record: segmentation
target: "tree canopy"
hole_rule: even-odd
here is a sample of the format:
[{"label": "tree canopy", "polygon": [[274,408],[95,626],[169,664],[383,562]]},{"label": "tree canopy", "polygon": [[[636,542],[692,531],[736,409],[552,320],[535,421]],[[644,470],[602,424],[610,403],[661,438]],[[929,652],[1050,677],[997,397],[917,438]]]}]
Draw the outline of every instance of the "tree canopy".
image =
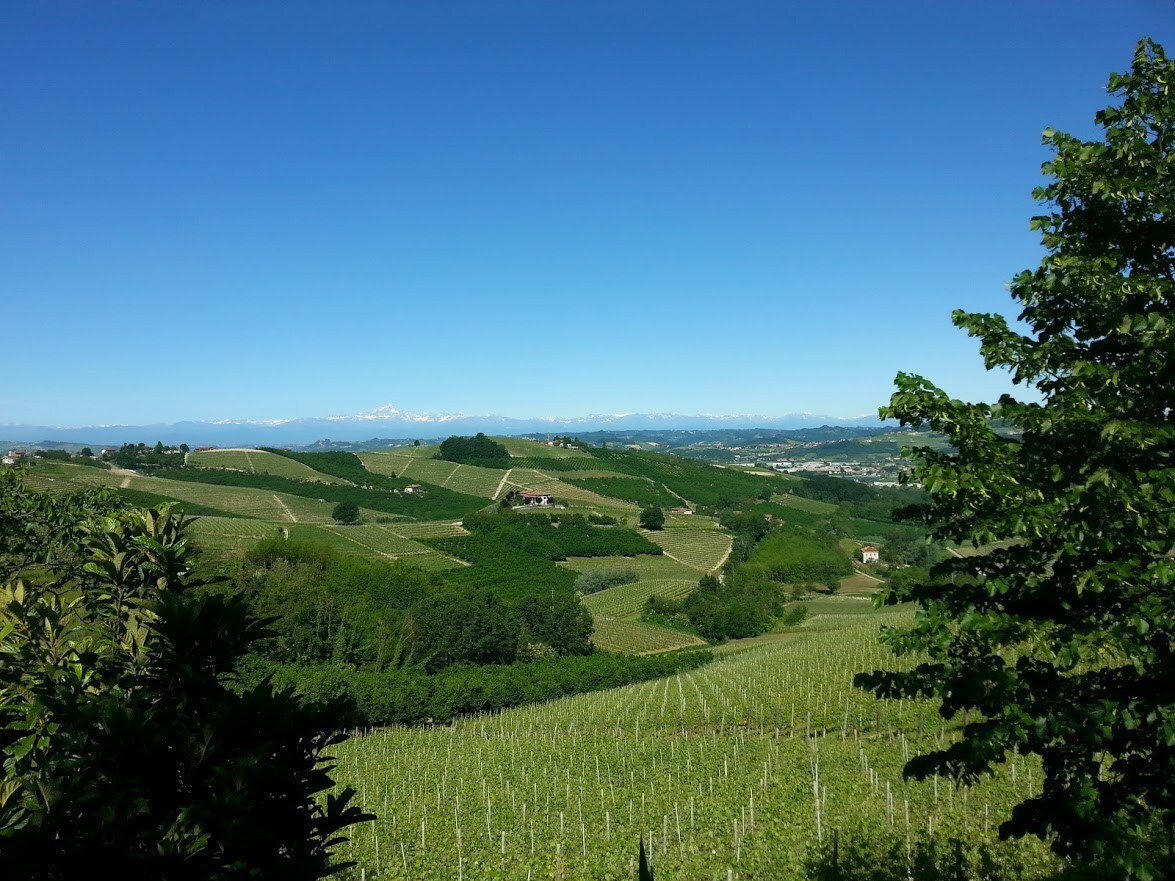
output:
[{"label": "tree canopy", "polygon": [[881,415],[947,434],[954,451],[915,447],[909,480],[923,485],[931,500],[916,511],[937,539],[990,547],[986,553],[939,563],[932,578],[890,587],[888,602],[915,600],[921,607],[913,627],[884,635],[896,653],[926,657],[909,672],[862,674],[857,681],[881,696],[937,697],[945,719],[972,712],[959,740],[908,762],[905,773],[921,779],[939,772],[970,783],[1016,751],[1042,757],[1043,788],[1017,806],[1000,828],[1003,836],[1039,835],[1064,856],[1101,863],[1119,876],[1171,877],[1175,789],[1175,474],[1170,464],[1175,438],[1172,305],[1175,300],[1175,65],[1152,40],[1138,43],[1130,72],[1111,76],[1109,86],[1118,102],[1095,115],[1103,138],[1092,142],[1049,129],[1043,135],[1054,156],[1042,169],[1050,180],[1033,193],[1045,210],[1032,220],[1047,252],[1038,268],[1018,273],[1010,288],[1024,333],[998,315],[954,312],[954,323],[979,339],[986,367],[1007,371],[1029,394],[1003,396],[996,407],[957,401],[920,376],[898,374],[896,392]]},{"label": "tree canopy", "polygon": [[366,816],[348,804],[352,791],[317,797],[333,787],[324,751],[339,740],[330,703],[311,708],[266,683],[233,691],[236,660],[267,631],[238,598],[202,593],[182,521],[169,510],[124,509],[113,497],[97,494],[47,496],[29,492],[12,473],[0,475],[0,847],[0,877],[58,879],[92,873],[95,866],[115,866],[126,876],[183,879],[260,877],[317,878],[329,874],[338,832]]},{"label": "tree canopy", "polygon": [[441,443],[437,457],[448,461],[477,464],[484,462],[497,463],[509,460],[510,456],[505,446],[480,432],[471,437],[452,436]]}]

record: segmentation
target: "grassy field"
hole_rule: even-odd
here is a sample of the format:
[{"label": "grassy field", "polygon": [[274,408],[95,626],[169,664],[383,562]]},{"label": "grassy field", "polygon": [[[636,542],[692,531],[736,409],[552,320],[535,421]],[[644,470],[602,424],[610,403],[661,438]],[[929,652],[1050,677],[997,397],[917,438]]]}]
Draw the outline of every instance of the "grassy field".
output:
[{"label": "grassy field", "polygon": [[885,585],[882,581],[858,571],[840,580],[840,592],[846,594],[852,594],[869,595],[875,593]]},{"label": "grassy field", "polygon": [[[957,727],[940,721],[932,706],[903,702],[879,702],[850,684],[857,671],[900,665],[877,642],[878,623],[908,621],[908,612],[890,612],[840,616],[835,629],[806,628],[794,636],[731,652],[707,667],[679,676],[464,720],[446,727],[387,730],[356,738],[337,748],[340,782],[356,787],[360,804],[379,813],[380,820],[360,829],[341,855],[359,863],[347,878],[410,879],[627,879],[635,877],[636,839],[644,838],[658,879],[788,879],[804,877],[805,858],[836,834],[842,854],[869,838],[890,842],[899,858],[933,839],[949,857],[955,838],[969,848],[988,846],[994,859],[985,870],[976,865],[966,877],[1014,877],[1000,867],[1015,865],[1023,878],[1039,877],[1055,865],[1038,842],[997,843],[996,827],[1014,802],[1038,790],[1040,773],[1035,763],[1013,755],[996,775],[963,792],[942,781],[911,782],[900,773],[906,755],[954,740]],[[621,641],[628,622],[619,622],[605,638]]]},{"label": "grassy field", "polygon": [[187,464],[196,466],[232,469],[252,473],[271,474],[284,477],[327,483],[347,483],[342,479],[316,471],[308,466],[286,457],[260,450],[242,449],[227,449],[188,453]]}]

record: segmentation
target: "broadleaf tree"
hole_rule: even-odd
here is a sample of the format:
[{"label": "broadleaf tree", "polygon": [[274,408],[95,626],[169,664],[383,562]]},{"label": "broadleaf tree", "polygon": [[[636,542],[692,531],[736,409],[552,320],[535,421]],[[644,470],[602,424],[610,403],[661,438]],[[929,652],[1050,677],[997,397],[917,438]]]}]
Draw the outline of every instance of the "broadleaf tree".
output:
[{"label": "broadleaf tree", "polygon": [[937,698],[945,719],[968,719],[956,741],[911,759],[904,772],[917,779],[940,773],[969,784],[992,770],[1014,752],[1039,756],[1043,772],[1040,789],[1015,807],[999,828],[1003,837],[1040,836],[1065,858],[1099,866],[1107,877],[1172,878],[1175,799],[1175,472],[1170,461],[1175,435],[1172,309],[1175,285],[1175,65],[1158,44],[1144,39],[1137,46],[1130,72],[1110,76],[1113,105],[1095,114],[1102,138],[1090,141],[1047,129],[1043,137],[1053,156],[1042,168],[1048,181],[1033,192],[1045,211],[1031,221],[1047,251],[1038,268],[1017,274],[1010,287],[1022,324],[1013,325],[999,315],[954,312],[953,323],[979,339],[986,367],[1006,371],[1026,392],[1003,396],[995,406],[960,402],[920,376],[898,374],[896,391],[881,415],[944,433],[954,445],[949,452],[914,446],[907,480],[924,486],[931,500],[913,511],[936,539],[982,548],[983,552],[937,564],[933,578],[890,588],[884,601],[918,603],[912,627],[887,629],[883,637],[896,653],[923,657],[910,671],[860,674],[857,683],[883,697]]},{"label": "broadleaf tree", "polygon": [[59,879],[81,877],[99,868],[116,868],[120,877],[172,879],[321,878],[347,866],[331,859],[348,826],[371,817],[350,804],[352,789],[335,793],[328,748],[339,742],[336,705],[309,706],[267,684],[234,689],[236,661],[268,630],[239,597],[204,593],[183,521],[168,508],[133,510],[108,493],[46,494],[29,492],[18,475],[5,473],[0,480],[0,878]]}]

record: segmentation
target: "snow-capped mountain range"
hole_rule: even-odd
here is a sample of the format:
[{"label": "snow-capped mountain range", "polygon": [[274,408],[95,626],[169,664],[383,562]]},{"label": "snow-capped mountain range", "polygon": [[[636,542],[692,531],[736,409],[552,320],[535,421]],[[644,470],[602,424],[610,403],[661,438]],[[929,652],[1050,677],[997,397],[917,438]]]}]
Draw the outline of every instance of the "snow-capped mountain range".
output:
[{"label": "snow-capped mountain range", "polygon": [[501,435],[515,435],[538,432],[569,433],[603,430],[761,428],[794,429],[826,425],[859,426],[878,424],[877,416],[840,417],[808,413],[793,413],[776,416],[746,414],[724,415],[688,415],[669,413],[594,414],[580,417],[551,416],[523,418],[488,415],[406,413],[389,404],[369,412],[351,415],[262,420],[226,419],[211,421],[184,421],[171,424],[66,426],[0,424],[0,438],[31,442],[44,440],[107,445],[134,442],[188,443],[192,445],[272,445],[305,444],[324,438],[340,441],[358,441],[373,437],[392,439],[427,439],[480,432]]}]

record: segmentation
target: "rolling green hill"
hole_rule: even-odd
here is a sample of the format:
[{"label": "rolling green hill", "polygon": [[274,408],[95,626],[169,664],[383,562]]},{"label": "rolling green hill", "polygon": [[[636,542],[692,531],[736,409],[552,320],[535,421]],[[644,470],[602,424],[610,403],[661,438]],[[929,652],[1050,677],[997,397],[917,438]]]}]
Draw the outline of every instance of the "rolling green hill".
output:
[{"label": "rolling green hill", "polygon": [[[45,492],[99,484],[144,504],[173,500],[198,520],[192,534],[212,558],[238,553],[266,537],[311,540],[357,557],[399,561],[427,570],[448,572],[447,579],[511,594],[530,584],[569,590],[577,572],[636,569],[640,580],[587,597],[585,604],[597,620],[597,646],[643,653],[688,644],[687,634],[639,620],[644,601],[652,595],[677,600],[690,592],[702,575],[716,571],[732,552],[732,535],[711,515],[733,508],[803,529],[826,532],[833,518],[844,513],[845,497],[868,517],[841,517],[856,536],[882,536],[905,527],[873,519],[878,491],[857,486],[754,474],[654,452],[553,446],[520,438],[494,438],[511,456],[497,468],[439,460],[437,445],[358,453],[239,449],[214,450],[188,454],[186,466],[135,472],[89,468],[57,462],[37,462],[29,478]],[[693,515],[669,514],[665,530],[645,533],[641,541],[657,553],[618,557],[606,541],[588,557],[572,550],[563,558],[524,553],[502,540],[470,535],[459,523],[476,513],[493,511],[511,492],[538,491],[554,495],[560,510],[619,525],[593,527],[603,539],[609,529],[632,530],[641,504],[691,507]],[[360,508],[361,525],[340,527],[331,517],[335,504],[351,500]]]}]

